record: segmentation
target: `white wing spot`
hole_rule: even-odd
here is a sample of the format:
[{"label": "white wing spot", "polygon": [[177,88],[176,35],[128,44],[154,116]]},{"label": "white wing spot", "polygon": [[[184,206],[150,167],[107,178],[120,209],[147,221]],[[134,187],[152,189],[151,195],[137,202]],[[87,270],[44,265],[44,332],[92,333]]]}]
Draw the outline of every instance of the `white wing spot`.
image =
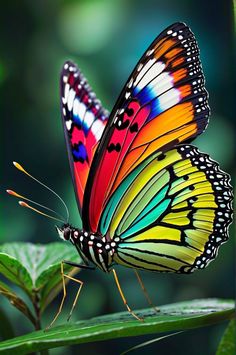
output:
[{"label": "white wing spot", "polygon": [[174,88],[172,88],[172,89],[168,91],[159,97],[159,104],[161,111],[164,111],[178,103],[181,99],[179,90]]},{"label": "white wing spot", "polygon": [[154,51],[154,49],[150,49],[152,50],[148,50],[146,53],[146,56],[150,56]]},{"label": "white wing spot", "polygon": [[70,89],[68,96],[67,104],[68,106],[68,110],[71,111],[72,109],[75,96],[76,93],[75,92],[73,89]]},{"label": "white wing spot", "polygon": [[94,120],[94,115],[91,111],[87,111],[84,118],[84,122],[88,128],[91,127],[92,124]]},{"label": "white wing spot", "polygon": [[64,91],[64,97],[62,97],[62,101],[65,105],[67,102],[68,96],[70,87],[71,86],[67,83],[65,86]]},{"label": "white wing spot", "polygon": [[166,91],[174,86],[173,83],[173,77],[167,72],[163,72],[154,79],[149,85],[149,86],[152,90],[153,96],[155,97],[160,95]]},{"label": "white wing spot", "polygon": [[142,69],[143,65],[144,64],[140,63],[137,68],[137,71],[140,71]]},{"label": "white wing spot", "polygon": [[161,62],[156,62],[154,65],[155,59],[156,58],[149,60],[147,63],[140,72],[135,81],[134,85],[138,84],[137,86],[139,90],[140,90],[148,84],[154,78],[158,76],[164,69],[165,68],[165,64]]},{"label": "white wing spot", "polygon": [[131,79],[127,86],[129,87],[127,88],[131,88],[133,84],[133,78],[131,78]]},{"label": "white wing spot", "polygon": [[104,128],[104,124],[100,120],[96,120],[93,124],[91,128],[92,132],[98,141],[100,139]]},{"label": "white wing spot", "polygon": [[85,104],[81,102],[80,101],[78,108],[78,115],[81,119],[82,121],[84,116],[85,115],[86,109],[87,109]]},{"label": "white wing spot", "polygon": [[78,110],[80,101],[76,98],[74,101],[73,106],[73,114],[74,116],[78,116]]},{"label": "white wing spot", "polygon": [[72,120],[67,120],[69,121],[65,121],[68,132],[71,128],[72,124]]}]

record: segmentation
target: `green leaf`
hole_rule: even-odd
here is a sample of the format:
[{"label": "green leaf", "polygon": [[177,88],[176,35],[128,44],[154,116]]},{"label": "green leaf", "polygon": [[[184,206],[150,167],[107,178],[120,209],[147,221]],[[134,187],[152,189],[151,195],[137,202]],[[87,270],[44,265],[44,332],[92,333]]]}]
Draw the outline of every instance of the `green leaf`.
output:
[{"label": "green leaf", "polygon": [[5,285],[4,283],[0,281],[0,294],[7,298],[13,306],[23,313],[33,324],[35,323],[35,319],[27,305],[15,292],[11,290],[9,286]]},{"label": "green leaf", "polygon": [[231,320],[226,329],[220,342],[216,355],[231,355],[236,354],[236,347],[235,340],[236,330],[236,326],[235,319],[233,320]]},{"label": "green leaf", "polygon": [[[73,246],[67,245],[65,249],[65,243],[53,243],[46,246],[45,261],[44,265],[45,267],[44,271],[40,274],[36,282],[36,287],[41,290],[40,304],[41,306],[41,312],[43,312],[47,306],[52,300],[60,291],[62,287],[61,275],[60,270],[62,260],[67,260],[72,261],[78,263],[83,263],[78,253]],[[67,265],[64,265],[64,271],[72,275],[77,273],[81,270],[78,268],[73,268]],[[51,261],[50,265],[48,262],[49,258]]]},{"label": "green leaf", "polygon": [[156,334],[165,332],[186,330],[216,324],[234,317],[234,302],[230,300],[206,299],[200,300],[188,301],[169,305],[161,306],[158,314],[151,309],[137,310],[137,314],[145,319],[144,322],[137,321],[127,312],[120,313],[99,317],[84,321],[80,321],[73,324],[66,324],[52,328],[47,331],[38,331],[9,340],[5,341],[0,344],[0,351],[5,352],[10,355],[15,353],[20,354],[25,354],[46,349],[69,345],[116,338],[142,335],[147,334]]},{"label": "green leaf", "polygon": [[[49,303],[60,291],[62,287],[60,268],[61,261],[65,259],[79,263],[82,261],[76,250],[71,245],[64,243],[53,243],[45,245],[36,245],[29,243],[8,243],[0,246],[0,273],[6,278],[24,290],[30,298],[33,303],[35,299],[40,300],[40,313],[44,310]],[[65,271],[67,272],[73,268],[65,265]],[[75,267],[74,273],[79,271],[79,269]]]},{"label": "green leaf", "polygon": [[11,249],[9,255],[7,250],[5,253],[6,248],[4,244],[3,246],[0,250],[0,273],[13,283],[19,286],[26,292],[30,295],[32,288],[32,280],[29,273],[22,263],[15,257],[14,258],[14,253],[11,253]]}]

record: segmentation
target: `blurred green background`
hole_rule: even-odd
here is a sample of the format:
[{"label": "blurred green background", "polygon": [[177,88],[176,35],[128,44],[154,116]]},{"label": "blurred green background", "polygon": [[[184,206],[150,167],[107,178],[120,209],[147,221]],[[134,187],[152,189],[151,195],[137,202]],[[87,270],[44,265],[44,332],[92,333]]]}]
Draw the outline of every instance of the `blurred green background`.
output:
[{"label": "blurred green background", "polygon": [[[2,155],[3,159],[2,210],[1,243],[15,241],[27,241],[44,243],[58,241],[53,222],[19,207],[17,201],[5,194],[4,188],[11,188],[57,210],[61,209],[59,202],[45,190],[12,167],[12,160],[20,162],[33,174],[57,191],[67,202],[71,216],[71,223],[78,227],[81,223],[74,196],[61,123],[59,99],[59,73],[65,60],[72,59],[77,63],[106,108],[111,110],[120,91],[134,66],[151,41],[166,27],[179,20],[187,23],[195,34],[201,50],[201,56],[212,113],[208,129],[194,144],[220,162],[222,168],[229,173],[233,171],[235,105],[233,73],[233,6],[231,1],[195,1],[153,0],[137,1],[131,0],[37,1],[19,1],[1,2],[0,21],[0,53],[1,120],[4,126]],[[188,276],[145,273],[141,274],[153,300],[158,305],[195,298],[214,297],[234,298],[234,241],[233,236],[220,250],[218,257],[207,269]],[[72,320],[123,310],[123,305],[111,275],[104,274],[100,271],[84,271],[78,276],[86,282]],[[225,325],[184,333],[138,351],[137,354],[210,354],[214,353]],[[94,355],[118,353],[132,345],[152,337],[145,337],[137,339],[126,339],[52,350],[51,354],[69,354],[83,352]],[[145,299],[131,270],[120,267],[118,271],[124,291],[132,308],[146,307]],[[23,321],[20,313],[11,307],[1,297],[1,302],[15,327],[17,334],[22,334],[33,329],[27,321]],[[75,285],[70,285],[67,305],[60,320],[64,322],[75,291]],[[47,310],[44,320],[45,326],[51,320],[58,306],[58,299]]]}]

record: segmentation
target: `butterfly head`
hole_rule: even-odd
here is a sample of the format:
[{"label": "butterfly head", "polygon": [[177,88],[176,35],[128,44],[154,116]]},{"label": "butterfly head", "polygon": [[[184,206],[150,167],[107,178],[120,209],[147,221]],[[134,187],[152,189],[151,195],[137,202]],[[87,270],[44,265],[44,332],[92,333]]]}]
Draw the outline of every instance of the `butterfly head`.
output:
[{"label": "butterfly head", "polygon": [[71,239],[72,237],[73,232],[73,228],[68,224],[66,224],[68,223],[64,224],[60,227],[59,227],[56,225],[55,227],[57,231],[59,236],[62,240],[67,241]]}]

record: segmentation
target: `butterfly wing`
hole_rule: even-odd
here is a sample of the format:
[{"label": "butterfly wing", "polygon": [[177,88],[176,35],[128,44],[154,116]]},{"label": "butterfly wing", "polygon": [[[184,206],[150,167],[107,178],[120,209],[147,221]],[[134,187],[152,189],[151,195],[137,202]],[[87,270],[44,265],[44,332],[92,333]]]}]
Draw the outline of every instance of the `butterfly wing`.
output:
[{"label": "butterfly wing", "polygon": [[61,105],[64,131],[71,170],[78,206],[80,211],[83,204],[84,191],[94,154],[108,119],[108,112],[102,108],[101,104],[97,99],[78,68],[74,63],[68,61],[64,64],[61,76]]},{"label": "butterfly wing", "polygon": [[86,197],[83,209],[83,218],[84,228],[93,231],[97,231],[100,217],[103,210],[111,195],[126,176],[151,154],[156,150],[164,151],[183,141],[189,141],[204,131],[208,122],[209,108],[207,102],[207,93],[204,87],[204,79],[199,58],[199,51],[193,34],[185,24],[178,23],[171,26],[161,33],[148,49],[138,63],[123,90],[110,116],[109,121],[94,159],[86,188]]},{"label": "butterfly wing", "polygon": [[229,176],[221,170],[216,162],[210,159],[208,155],[199,152],[198,148],[188,145],[181,145],[165,153],[155,152],[133,170],[122,182],[110,198],[102,214],[99,226],[101,233],[113,239],[117,244],[114,260],[118,263],[130,267],[154,271],[188,273],[197,268],[204,268],[208,262],[216,257],[219,246],[228,239],[228,227],[231,222],[232,208],[232,189],[229,183]]}]

